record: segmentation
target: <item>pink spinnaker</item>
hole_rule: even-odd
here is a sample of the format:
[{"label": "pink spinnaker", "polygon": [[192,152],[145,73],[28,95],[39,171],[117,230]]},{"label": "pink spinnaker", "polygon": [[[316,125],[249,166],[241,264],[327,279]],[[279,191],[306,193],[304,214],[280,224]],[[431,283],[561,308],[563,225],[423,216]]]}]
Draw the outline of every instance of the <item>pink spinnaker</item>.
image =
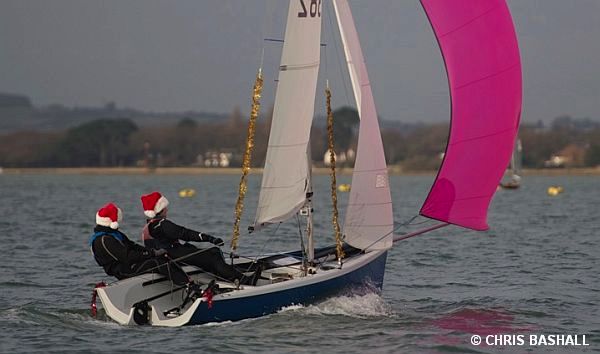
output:
[{"label": "pink spinnaker", "polygon": [[487,230],[487,210],[501,178],[509,162],[519,124],[522,99],[521,63],[515,30],[509,10],[505,0],[421,0],[436,36],[444,59],[448,77],[451,99],[451,122],[450,135],[443,162],[430,192],[420,211],[421,215],[438,220],[476,230]]}]

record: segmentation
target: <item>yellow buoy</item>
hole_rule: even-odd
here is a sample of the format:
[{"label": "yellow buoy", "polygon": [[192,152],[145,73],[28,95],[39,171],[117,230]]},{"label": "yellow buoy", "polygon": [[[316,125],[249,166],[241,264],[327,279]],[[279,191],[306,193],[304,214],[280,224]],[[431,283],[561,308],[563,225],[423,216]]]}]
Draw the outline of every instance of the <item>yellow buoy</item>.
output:
[{"label": "yellow buoy", "polygon": [[338,191],[343,192],[349,192],[351,188],[351,185],[349,184],[340,184],[338,187]]},{"label": "yellow buoy", "polygon": [[563,187],[561,186],[549,186],[547,190],[547,194],[551,196],[555,196],[563,192]]},{"label": "yellow buoy", "polygon": [[189,188],[187,189],[183,189],[178,192],[180,193],[178,193],[181,198],[186,198],[193,197],[196,193],[197,192],[193,189]]}]

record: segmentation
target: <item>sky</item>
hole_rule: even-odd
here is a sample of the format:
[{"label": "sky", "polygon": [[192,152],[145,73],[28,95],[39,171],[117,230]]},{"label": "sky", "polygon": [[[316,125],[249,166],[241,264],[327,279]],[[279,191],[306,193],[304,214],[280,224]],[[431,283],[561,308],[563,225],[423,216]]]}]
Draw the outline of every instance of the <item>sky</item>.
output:
[{"label": "sky", "polygon": [[[265,42],[264,38],[283,38],[287,1],[279,0],[0,0],[0,93],[27,94],[36,106],[58,103],[68,106],[100,106],[113,101],[119,106],[151,111],[203,111],[228,114],[238,107],[243,113],[249,113],[252,86],[264,47],[265,90],[262,101],[263,107],[272,105],[274,96],[273,88],[281,51],[281,43]],[[559,115],[600,119],[600,0],[508,0],[519,39],[522,59],[524,87],[523,122],[550,121]],[[407,122],[444,122],[449,120],[449,101],[446,75],[434,35],[419,2],[414,0],[350,0],[369,73],[378,113],[385,119]],[[319,91],[327,78],[332,88],[334,106],[353,105],[330,2],[324,1],[323,44]],[[316,114],[325,112],[324,99],[317,98]]]}]

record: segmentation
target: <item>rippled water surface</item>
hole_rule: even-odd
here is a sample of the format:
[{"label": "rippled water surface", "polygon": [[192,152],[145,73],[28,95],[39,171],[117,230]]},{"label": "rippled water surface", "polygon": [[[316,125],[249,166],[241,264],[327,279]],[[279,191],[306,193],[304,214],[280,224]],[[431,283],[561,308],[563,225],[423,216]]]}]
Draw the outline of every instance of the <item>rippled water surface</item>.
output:
[{"label": "rippled water surface", "polygon": [[[143,224],[139,196],[154,189],[160,189],[171,201],[170,216],[175,222],[228,239],[233,225],[233,212],[239,176],[116,176],[0,175],[0,225],[2,244],[0,262],[0,352],[161,352],[165,353],[184,352],[316,352],[336,353],[359,352],[391,353],[406,352],[525,352],[600,350],[600,252],[599,227],[600,177],[526,177],[522,188],[515,191],[499,191],[492,204],[489,217],[490,231],[481,233],[450,227],[397,243],[389,253],[383,295],[341,296],[313,306],[293,306],[271,316],[238,322],[176,328],[124,327],[110,321],[101,310],[97,320],[89,315],[89,304],[93,285],[100,280],[109,280],[91,258],[87,243],[97,209],[108,200],[118,203],[124,210],[123,231],[136,241]],[[472,335],[507,334],[538,334],[586,334],[589,347],[510,347],[474,346],[469,343]],[[391,180],[396,222],[403,223],[416,214],[432,183],[432,176],[393,176]],[[241,253],[259,254],[265,245],[276,251],[296,249],[299,243],[293,224],[260,234],[241,237]],[[330,208],[327,176],[316,176],[316,233],[325,235],[318,244],[330,243]],[[253,216],[259,179],[253,175],[243,225],[248,225]],[[555,184],[564,186],[564,193],[552,198],[546,194],[547,187]],[[196,197],[181,199],[176,194],[181,188],[195,188]],[[428,224],[399,229],[404,233]],[[342,210],[348,194],[340,194]],[[349,176],[342,176],[339,183],[349,183]]]}]

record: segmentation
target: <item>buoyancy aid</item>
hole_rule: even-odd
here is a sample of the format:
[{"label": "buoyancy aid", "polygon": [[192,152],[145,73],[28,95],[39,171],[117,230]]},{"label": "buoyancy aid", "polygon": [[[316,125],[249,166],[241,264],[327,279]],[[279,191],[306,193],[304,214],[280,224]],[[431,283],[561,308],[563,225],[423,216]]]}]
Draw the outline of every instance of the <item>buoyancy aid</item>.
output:
[{"label": "buoyancy aid", "polygon": [[122,242],[123,241],[123,237],[120,233],[116,232],[100,231],[98,232],[96,232],[90,237],[89,242],[89,246],[93,246],[92,245],[96,238],[97,238],[104,235],[109,235],[113,237]]},{"label": "buoyancy aid", "polygon": [[147,241],[154,240],[150,233],[149,226],[152,223],[156,220],[160,220],[158,219],[151,219],[147,221],[142,230],[141,237],[142,242],[147,246]]},{"label": "buoyancy aid", "polygon": [[[89,245],[91,253],[97,264],[101,266],[105,271],[108,275],[115,276],[118,278],[121,270],[121,266],[119,262],[114,262],[118,259],[111,260],[99,258],[95,253],[93,245],[96,239],[103,236],[108,236],[112,237],[122,243],[125,241],[123,235],[118,232],[104,231],[98,231],[91,235],[89,241]],[[111,254],[114,259],[115,256]]]},{"label": "buoyancy aid", "polygon": [[96,258],[96,256],[92,247],[94,242],[97,238],[102,236],[107,235],[111,236],[118,240],[118,241],[123,242],[123,236],[119,233],[117,232],[99,231],[91,235],[91,236],[89,240],[89,244],[90,250],[93,256]]}]

